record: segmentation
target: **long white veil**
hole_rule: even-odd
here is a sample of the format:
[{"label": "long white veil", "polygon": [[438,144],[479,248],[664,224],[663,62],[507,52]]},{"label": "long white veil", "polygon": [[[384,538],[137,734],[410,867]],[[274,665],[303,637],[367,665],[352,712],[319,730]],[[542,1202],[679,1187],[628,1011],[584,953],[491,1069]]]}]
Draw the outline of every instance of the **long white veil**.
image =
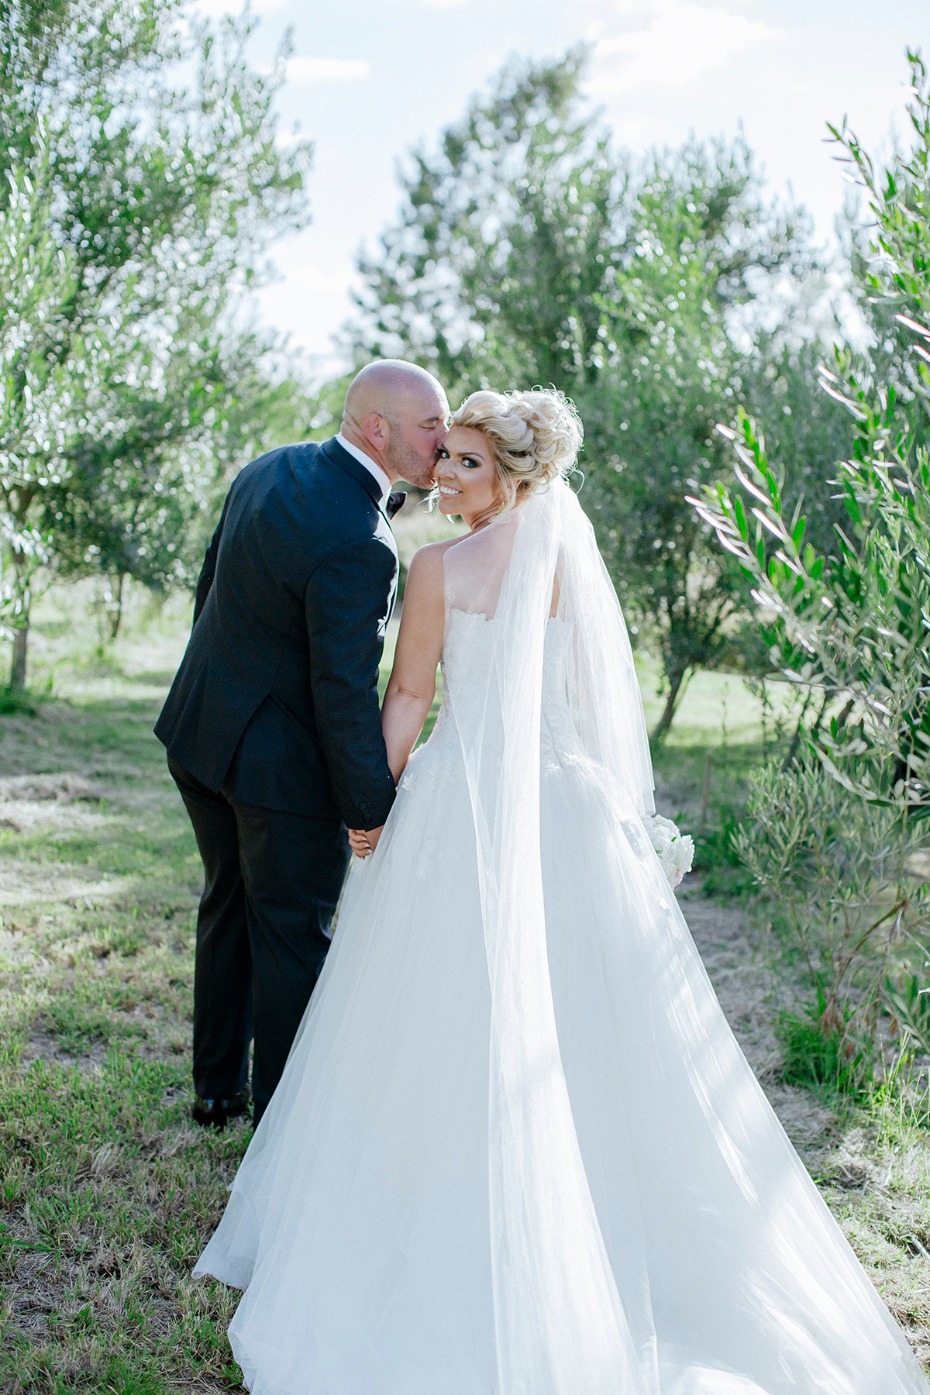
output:
[{"label": "long white veil", "polygon": [[469,683],[452,697],[451,710],[466,769],[478,849],[480,898],[491,991],[489,1156],[499,1395],[616,1395],[617,1371],[642,1371],[642,1380],[627,1395],[655,1392],[651,1331],[635,1333],[620,1301],[596,1217],[577,1140],[558,1042],[548,962],[540,853],[540,756],[544,642],[550,615],[569,625],[568,699],[588,754],[607,768],[639,814],[652,812],[652,777],[640,695],[621,611],[598,553],[591,528],[568,484],[558,479],[445,554],[447,610],[477,613],[489,629],[468,654]]}]

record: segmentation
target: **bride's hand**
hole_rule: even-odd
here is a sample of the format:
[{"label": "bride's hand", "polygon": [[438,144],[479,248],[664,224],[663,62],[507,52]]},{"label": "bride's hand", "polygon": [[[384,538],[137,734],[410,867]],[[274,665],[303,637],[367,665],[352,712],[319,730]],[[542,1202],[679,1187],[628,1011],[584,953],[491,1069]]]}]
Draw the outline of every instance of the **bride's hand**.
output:
[{"label": "bride's hand", "polygon": [[359,858],[367,857],[371,851],[366,831],[361,830],[348,829],[348,837],[351,850],[354,855]]},{"label": "bride's hand", "polygon": [[379,840],[384,825],[372,830],[348,830],[348,836],[351,850],[358,858],[363,859],[369,856],[374,850]]}]

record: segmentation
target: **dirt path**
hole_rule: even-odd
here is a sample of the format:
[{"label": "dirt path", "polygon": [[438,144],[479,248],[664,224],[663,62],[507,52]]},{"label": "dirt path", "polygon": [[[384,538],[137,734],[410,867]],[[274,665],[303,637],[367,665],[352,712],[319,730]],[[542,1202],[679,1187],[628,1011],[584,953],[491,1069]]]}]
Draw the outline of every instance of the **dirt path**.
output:
[{"label": "dirt path", "polygon": [[758,936],[749,924],[749,916],[743,904],[724,905],[706,897],[697,885],[685,892],[681,904],[722,1008],[754,1071],[794,1145],[807,1158],[836,1142],[836,1120],[834,1112],[820,1104],[810,1092],[778,1081],[781,1056],[774,1028],[774,1003],[776,988],[771,963],[759,947]]}]

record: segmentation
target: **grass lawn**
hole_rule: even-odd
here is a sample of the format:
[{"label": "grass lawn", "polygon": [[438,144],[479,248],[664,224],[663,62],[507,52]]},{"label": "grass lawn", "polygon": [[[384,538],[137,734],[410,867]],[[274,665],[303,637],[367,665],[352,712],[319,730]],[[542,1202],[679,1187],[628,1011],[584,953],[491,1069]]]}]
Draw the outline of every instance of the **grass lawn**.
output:
[{"label": "grass lawn", "polygon": [[[32,655],[35,711],[0,715],[0,1273],[0,1391],[124,1395],[241,1390],[224,1332],[237,1299],[217,1284],[191,1281],[190,1270],[218,1216],[250,1133],[241,1121],[219,1135],[195,1129],[188,1120],[193,923],[201,876],[193,838],[150,729],[183,644],[190,605],[174,600],[161,612],[134,600],[125,634],[109,654],[96,651],[90,592],[78,589],[41,603]],[[797,1142],[889,1302],[925,1356],[930,1357],[930,1134],[891,1094],[854,1115],[772,1086]],[[703,809],[707,841],[739,801],[741,775],[763,747],[759,711],[736,678],[696,678],[658,768],[662,807],[682,811],[695,831]],[[756,938],[744,937],[745,912],[730,883],[728,903],[692,900],[710,966],[732,1021],[757,1051],[765,1079],[765,965]],[[759,1010],[743,1011],[750,981]]]}]

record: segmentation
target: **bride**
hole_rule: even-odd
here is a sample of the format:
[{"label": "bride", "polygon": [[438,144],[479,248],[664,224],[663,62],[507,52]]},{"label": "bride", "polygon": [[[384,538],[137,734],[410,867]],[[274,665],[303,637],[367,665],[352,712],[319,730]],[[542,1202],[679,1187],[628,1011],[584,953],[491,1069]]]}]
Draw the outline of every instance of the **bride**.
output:
[{"label": "bride", "polygon": [[[641,703],[623,620],[588,524],[568,483],[582,435],[572,404],[555,391],[472,394],[454,417],[436,473],[440,509],[467,522],[467,536],[421,549],[413,561],[382,724],[399,795],[381,835],[352,834],[356,853],[332,949],[278,1089],[242,1163],[222,1221],[196,1268],[246,1291],[229,1330],[234,1352],[255,1395],[928,1395],[930,1386],[781,1129],[725,1021],[643,824],[653,810],[651,773]],[[438,661],[445,676],[442,708],[431,739],[410,755],[433,698]]]}]

